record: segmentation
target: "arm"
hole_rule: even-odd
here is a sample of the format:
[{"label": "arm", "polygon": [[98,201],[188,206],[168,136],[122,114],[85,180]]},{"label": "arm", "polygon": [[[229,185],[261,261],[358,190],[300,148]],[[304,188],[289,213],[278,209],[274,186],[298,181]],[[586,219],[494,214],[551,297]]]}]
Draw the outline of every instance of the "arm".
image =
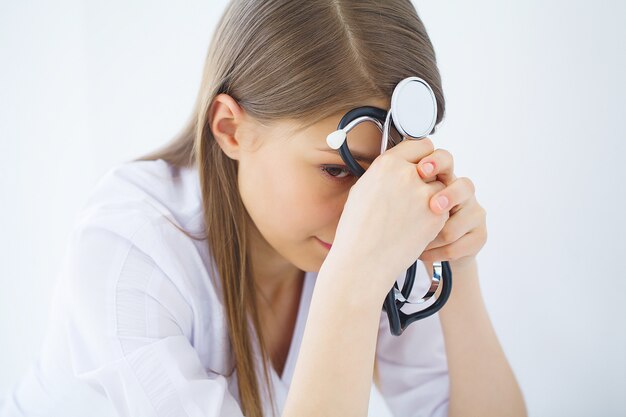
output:
[{"label": "arm", "polygon": [[327,259],[318,274],[307,321],[297,362],[282,417],[328,416],[349,417],[355,416],[364,417],[367,413],[371,388],[378,327],[383,300],[374,298],[371,291],[360,291],[363,282],[367,282],[370,272],[359,271],[356,264],[333,262]]},{"label": "arm", "polygon": [[[449,416],[526,416],[527,412],[521,392],[491,324],[481,296],[475,255],[480,251],[487,239],[486,212],[477,202],[474,183],[467,177],[457,178],[454,174],[453,156],[447,150],[437,149],[427,158],[419,160],[421,175],[427,182],[429,178],[444,181],[446,188],[432,196],[429,205],[435,214],[449,210],[450,217],[438,235],[427,247],[420,257],[428,271],[432,271],[432,260],[450,260],[453,278],[453,286],[450,298],[439,314],[444,335],[449,370],[450,386]],[[446,197],[447,203],[441,208],[436,202],[440,196]],[[429,171],[424,169],[429,162],[433,164]]]},{"label": "arm", "polygon": [[[522,394],[497,338],[488,316],[480,291],[478,276],[476,258],[457,267],[451,262],[454,282],[452,292],[448,301],[439,313],[445,340],[450,382],[449,417],[461,416],[526,416],[527,412]],[[427,264],[428,270],[432,271],[432,264]]]}]

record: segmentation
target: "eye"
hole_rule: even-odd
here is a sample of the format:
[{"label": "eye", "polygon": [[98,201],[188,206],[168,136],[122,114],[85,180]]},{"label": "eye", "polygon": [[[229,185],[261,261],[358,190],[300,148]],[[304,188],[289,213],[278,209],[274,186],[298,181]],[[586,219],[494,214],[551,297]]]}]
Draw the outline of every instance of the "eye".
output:
[{"label": "eye", "polygon": [[[333,166],[329,165],[327,166],[322,166],[321,169],[326,177],[328,177],[333,180],[338,181],[343,181],[354,176],[350,172],[347,167],[343,166]],[[348,174],[344,176],[340,176],[343,174]]]}]

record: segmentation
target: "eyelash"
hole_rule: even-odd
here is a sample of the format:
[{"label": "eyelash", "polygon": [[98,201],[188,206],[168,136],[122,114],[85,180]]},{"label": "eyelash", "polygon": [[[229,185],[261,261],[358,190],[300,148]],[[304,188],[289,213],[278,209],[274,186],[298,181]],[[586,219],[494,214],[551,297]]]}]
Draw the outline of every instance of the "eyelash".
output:
[{"label": "eyelash", "polygon": [[[323,175],[331,180],[338,182],[342,182],[351,179],[352,175],[349,170],[346,166],[336,165],[326,165],[321,167],[321,171],[324,173]],[[348,176],[339,178],[339,177],[332,175],[327,171],[330,169],[339,169],[343,172],[347,172]]]}]

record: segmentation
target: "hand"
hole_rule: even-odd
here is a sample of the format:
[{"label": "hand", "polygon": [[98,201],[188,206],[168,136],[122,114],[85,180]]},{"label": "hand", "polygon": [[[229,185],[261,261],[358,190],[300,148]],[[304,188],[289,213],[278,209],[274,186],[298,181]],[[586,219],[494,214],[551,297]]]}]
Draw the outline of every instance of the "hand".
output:
[{"label": "hand", "polygon": [[428,207],[431,197],[445,188],[445,184],[435,180],[427,183],[420,178],[416,164],[423,158],[433,153],[434,147],[429,138],[418,141],[408,140],[400,143],[376,158],[367,170],[351,188],[336,230],[335,239],[327,258],[331,262],[359,262],[359,268],[366,272],[358,277],[359,281],[356,285],[363,287],[363,274],[372,277],[367,286],[367,290],[379,295],[381,299],[386,295],[399,275],[412,265],[417,257],[442,229],[449,216],[447,211],[435,213]]},{"label": "hand", "polygon": [[[475,188],[473,183],[470,179],[465,177],[457,178],[453,171],[454,166],[452,154],[443,149],[436,149],[433,153],[420,160],[417,166],[420,177],[426,182],[437,180],[445,184],[446,188],[437,192],[430,200],[429,206],[433,212],[438,214],[449,211],[449,217],[444,226],[434,240],[428,244],[419,259],[425,263],[428,271],[432,271],[432,263],[438,261],[449,261],[451,268],[461,268],[475,261],[475,256],[485,244],[487,239],[486,218],[486,212],[478,203],[475,196]],[[440,208],[437,201],[441,195],[449,201],[445,207]],[[427,163],[432,163],[434,169],[430,172],[426,172],[424,168]]]}]

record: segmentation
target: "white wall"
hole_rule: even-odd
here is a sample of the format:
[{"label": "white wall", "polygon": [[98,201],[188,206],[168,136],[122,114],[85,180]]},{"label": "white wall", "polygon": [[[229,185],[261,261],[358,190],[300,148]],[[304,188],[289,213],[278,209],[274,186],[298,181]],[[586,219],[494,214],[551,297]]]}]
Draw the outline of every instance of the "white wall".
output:
[{"label": "white wall", "polygon": [[[478,200],[487,211],[489,238],[478,259],[484,298],[501,342],[522,387],[532,416],[626,415],[626,302],[626,282],[620,259],[625,246],[626,221],[622,217],[626,176],[621,160],[626,151],[625,102],[626,88],[625,23],[626,3],[618,1],[479,1],[415,2],[436,49],[447,102],[447,115],[432,141],[454,154],[457,175],[473,179]],[[185,121],[193,104],[210,35],[226,1],[160,2],[105,2],[64,0],[55,2],[0,2],[0,271],[1,397],[36,356],[43,338],[52,289],[76,211],[99,177],[113,164],[152,149],[168,140]]]}]

